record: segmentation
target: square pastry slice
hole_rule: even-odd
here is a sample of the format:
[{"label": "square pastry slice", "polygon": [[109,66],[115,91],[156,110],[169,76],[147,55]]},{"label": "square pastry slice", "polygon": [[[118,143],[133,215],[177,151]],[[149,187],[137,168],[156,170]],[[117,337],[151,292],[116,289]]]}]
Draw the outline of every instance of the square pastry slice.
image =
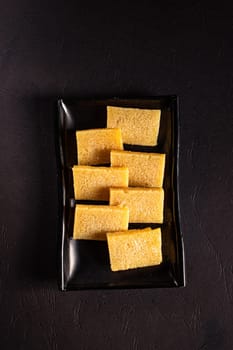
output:
[{"label": "square pastry slice", "polygon": [[128,187],[128,168],[120,167],[105,167],[85,166],[81,166],[77,165],[72,167],[75,199],[78,200],[96,200],[109,201],[109,187]]},{"label": "square pastry slice", "polygon": [[157,265],[162,262],[161,233],[160,227],[156,229],[145,229],[131,230],[120,232],[107,232],[107,240],[109,252],[111,268],[112,271],[118,271]]},{"label": "square pastry slice", "polygon": [[164,190],[161,188],[144,188],[130,187],[128,188],[110,188],[110,205],[118,205],[127,206],[129,209],[129,223],[163,223],[164,194]]},{"label": "square pastry slice", "polygon": [[157,145],[157,142],[159,131],[161,110],[144,109],[107,106],[107,128],[121,128],[122,132],[123,143],[130,144],[139,145],[143,145],[152,146]]},{"label": "square pastry slice", "polygon": [[124,151],[122,150],[118,151],[113,150],[111,153],[111,166],[116,167],[127,167],[129,170],[129,186],[148,187],[162,187],[163,183],[165,166],[165,154],[155,153],[138,152]]},{"label": "square pastry slice", "polygon": [[106,240],[106,232],[112,231],[127,230],[128,228],[129,211],[127,207],[122,207],[103,205],[85,205],[77,204],[75,208],[74,226],[73,233],[73,239],[99,240]]},{"label": "square pastry slice", "polygon": [[78,164],[83,165],[92,165],[105,164],[110,163],[110,150],[115,149],[123,149],[121,130],[118,128],[104,129],[99,129],[81,130],[76,132],[78,162]]}]

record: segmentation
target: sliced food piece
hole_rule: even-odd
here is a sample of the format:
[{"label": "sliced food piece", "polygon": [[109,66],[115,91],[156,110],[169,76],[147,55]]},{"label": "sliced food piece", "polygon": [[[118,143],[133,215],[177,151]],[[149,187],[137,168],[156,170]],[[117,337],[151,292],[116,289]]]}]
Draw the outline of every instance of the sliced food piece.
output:
[{"label": "sliced food piece", "polygon": [[159,132],[161,110],[150,109],[128,108],[123,107],[107,106],[107,128],[121,128],[122,134],[123,143],[130,144],[139,145],[143,145],[152,146],[157,145],[157,141]]},{"label": "sliced food piece", "polygon": [[130,187],[128,188],[110,188],[110,205],[118,205],[127,206],[129,209],[129,223],[163,223],[164,194],[164,190],[161,188],[146,188]]},{"label": "sliced food piece", "polygon": [[110,163],[110,151],[113,149],[123,149],[121,130],[118,128],[114,128],[110,129],[104,128],[106,129],[99,129],[81,130],[76,132],[78,162],[78,164],[83,165],[92,165],[105,164]]},{"label": "sliced food piece", "polygon": [[131,269],[144,267],[148,266],[159,265],[162,261],[161,238],[161,228],[155,229],[130,230],[121,232],[107,232],[107,240],[109,252],[111,268],[112,271],[126,270]]},{"label": "sliced food piece", "polygon": [[113,231],[128,230],[129,209],[125,207],[121,207],[104,205],[85,205],[77,204],[75,208],[74,228],[73,233],[73,239],[99,240],[106,240],[106,232]]},{"label": "sliced food piece", "polygon": [[121,151],[113,150],[111,152],[111,166],[116,167],[127,167],[129,170],[129,186],[148,187],[162,187],[163,183],[165,164],[165,154],[156,153],[136,152],[127,151],[119,150]]},{"label": "sliced food piece", "polygon": [[76,200],[98,200],[109,201],[109,187],[128,187],[128,168],[120,167],[105,167],[85,166],[81,166],[77,165],[72,167],[73,177],[74,191]]}]

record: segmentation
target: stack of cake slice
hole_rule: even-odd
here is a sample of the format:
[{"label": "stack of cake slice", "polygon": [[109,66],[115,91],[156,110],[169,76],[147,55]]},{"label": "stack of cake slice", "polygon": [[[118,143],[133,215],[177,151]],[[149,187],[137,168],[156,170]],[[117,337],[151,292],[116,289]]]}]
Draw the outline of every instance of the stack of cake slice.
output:
[{"label": "stack of cake slice", "polygon": [[[157,145],[161,110],[150,110],[134,108],[127,108],[107,106],[107,128],[103,129],[81,130],[76,132],[77,146],[77,164],[72,169],[73,173],[74,193],[76,200],[90,200],[99,202],[92,204],[76,204],[75,211],[73,238],[77,239],[98,240],[107,240],[112,271],[124,270],[160,264],[162,261],[161,228],[153,229],[149,226],[145,229],[128,230],[129,223],[163,224],[164,196],[163,184],[165,164],[165,154],[128,151],[124,150],[124,144],[153,146]],[[109,203],[98,203],[103,200]]]}]

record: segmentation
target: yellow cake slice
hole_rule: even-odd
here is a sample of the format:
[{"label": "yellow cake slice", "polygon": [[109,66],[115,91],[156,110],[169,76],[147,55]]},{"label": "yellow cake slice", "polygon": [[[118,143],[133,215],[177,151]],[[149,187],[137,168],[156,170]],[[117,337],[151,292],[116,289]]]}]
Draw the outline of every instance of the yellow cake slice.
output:
[{"label": "yellow cake slice", "polygon": [[162,187],[163,183],[165,164],[165,154],[153,153],[140,152],[122,151],[113,150],[111,153],[111,166],[116,167],[127,167],[129,170],[129,186],[148,187]]},{"label": "yellow cake slice", "polygon": [[120,232],[107,232],[107,240],[109,252],[111,268],[112,271],[126,270],[131,269],[149,266],[157,265],[162,262],[161,233],[160,228],[147,230],[145,229],[131,230]]},{"label": "yellow cake slice", "polygon": [[115,149],[123,149],[121,130],[118,128],[114,128],[110,129],[104,128],[106,129],[94,129],[77,131],[76,134],[77,146],[78,164],[83,165],[92,165],[105,164],[110,163],[110,150]]},{"label": "yellow cake slice", "polygon": [[75,199],[80,200],[100,200],[109,201],[109,187],[128,187],[128,168],[120,167],[105,167],[85,166],[81,166],[77,165],[72,167]]},{"label": "yellow cake slice", "polygon": [[74,226],[73,235],[73,239],[99,240],[106,240],[106,232],[112,231],[127,230],[128,228],[129,211],[127,207],[122,207],[103,205],[81,205],[77,204],[75,208]]},{"label": "yellow cake slice", "polygon": [[164,190],[161,188],[144,188],[130,187],[128,188],[110,188],[110,205],[118,205],[127,206],[129,209],[129,223],[163,223],[164,194]]},{"label": "yellow cake slice", "polygon": [[157,145],[157,141],[159,132],[161,110],[157,109],[158,110],[147,109],[131,108],[119,107],[107,106],[107,128],[121,128],[122,134],[123,143],[130,144],[139,145],[143,145],[152,146]]}]

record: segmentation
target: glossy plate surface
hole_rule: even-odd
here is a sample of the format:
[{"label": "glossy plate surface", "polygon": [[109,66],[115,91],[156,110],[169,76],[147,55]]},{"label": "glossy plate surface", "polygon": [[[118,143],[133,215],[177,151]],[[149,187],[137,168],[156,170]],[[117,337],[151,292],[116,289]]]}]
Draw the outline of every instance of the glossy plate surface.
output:
[{"label": "glossy plate surface", "polygon": [[[105,288],[136,288],[159,287],[179,287],[185,285],[184,259],[183,237],[180,229],[178,176],[179,164],[179,134],[178,101],[176,96],[162,96],[162,97],[138,98],[72,99],[58,100],[57,135],[56,139],[59,181],[59,258],[59,271],[58,280],[60,289],[65,290]],[[165,197],[164,208],[164,224],[160,225],[152,224],[130,224],[128,228],[139,228],[147,226],[156,227],[160,226],[162,231],[162,237],[163,263],[159,266],[116,272],[112,272],[110,268],[107,246],[106,242],[78,240],[72,240],[75,201],[74,196],[72,174],[72,166],[77,163],[76,141],[75,132],[77,130],[106,127],[107,114],[106,109],[107,105],[126,107],[131,107],[151,109],[161,109],[161,117],[158,146],[141,146],[123,145],[126,150],[166,153],[166,162],[164,182]]]}]

